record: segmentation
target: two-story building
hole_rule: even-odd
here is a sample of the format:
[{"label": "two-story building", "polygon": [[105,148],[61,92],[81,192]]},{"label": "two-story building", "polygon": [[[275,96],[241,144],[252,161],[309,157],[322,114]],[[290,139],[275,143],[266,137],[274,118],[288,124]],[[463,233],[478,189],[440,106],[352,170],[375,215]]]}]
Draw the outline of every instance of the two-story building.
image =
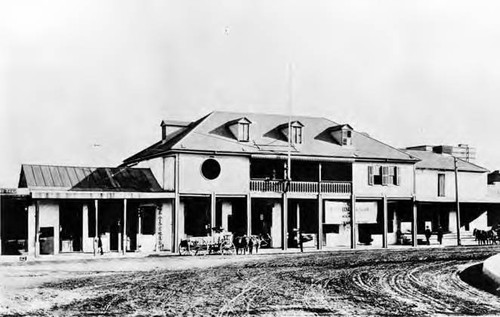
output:
[{"label": "two-story building", "polygon": [[[148,148],[125,160],[124,166],[150,167],[164,191],[173,192],[175,196],[167,210],[172,211],[172,241],[165,240],[164,248],[174,250],[181,239],[209,234],[214,227],[219,227],[236,235],[259,234],[269,238],[271,246],[285,248],[296,246],[295,239],[297,228],[312,240],[307,244],[316,248],[331,247],[355,247],[359,244],[385,246],[395,242],[395,232],[402,221],[414,221],[414,164],[418,161],[406,153],[356,131],[350,125],[343,125],[324,118],[295,116],[289,120],[289,116],[248,113],[214,112],[194,122],[162,121],[162,139]],[[353,204],[355,212],[351,212]]]},{"label": "two-story building", "polygon": [[[442,151],[443,146],[434,146],[424,145],[407,148],[405,152],[420,160],[416,163],[415,180],[415,187],[418,212],[418,231],[422,234],[426,227],[435,232],[439,226],[444,232],[457,233],[459,225],[463,236],[470,236],[474,229],[489,229],[494,222],[491,217],[495,217],[498,204],[500,203],[500,195],[493,194],[488,182],[488,170],[475,164]],[[460,219],[457,219],[457,202],[460,209]]]}]

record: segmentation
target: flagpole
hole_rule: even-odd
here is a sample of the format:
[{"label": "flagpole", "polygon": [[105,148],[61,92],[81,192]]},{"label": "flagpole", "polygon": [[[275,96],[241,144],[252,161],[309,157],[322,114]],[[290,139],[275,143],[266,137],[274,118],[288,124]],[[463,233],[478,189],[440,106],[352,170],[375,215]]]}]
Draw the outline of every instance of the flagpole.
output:
[{"label": "flagpole", "polygon": [[288,128],[288,143],[287,166],[287,181],[290,182],[291,180],[291,137],[292,133],[291,126],[292,113],[293,95],[292,90],[293,92],[293,68],[291,63],[289,63],[288,66],[288,73],[289,77],[288,82],[288,105],[289,109]]}]

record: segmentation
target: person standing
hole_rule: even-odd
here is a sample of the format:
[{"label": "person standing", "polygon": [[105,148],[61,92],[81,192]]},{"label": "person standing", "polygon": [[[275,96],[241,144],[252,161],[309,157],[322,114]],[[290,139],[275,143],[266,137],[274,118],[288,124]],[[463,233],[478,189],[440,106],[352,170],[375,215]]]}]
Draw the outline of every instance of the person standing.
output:
[{"label": "person standing", "polygon": [[300,251],[303,252],[303,237],[302,232],[299,228],[298,233],[298,237],[299,241]]},{"label": "person standing", "polygon": [[103,249],[103,245],[101,237],[101,235],[99,235],[98,238],[98,253],[99,251],[100,255],[103,255],[104,254]]},{"label": "person standing", "polygon": [[425,232],[423,233],[425,233],[426,241],[427,245],[430,245],[430,238],[432,233],[431,232],[431,231],[427,225]]},{"label": "person standing", "polygon": [[443,228],[440,226],[439,225],[437,232],[437,238],[440,245],[442,245],[443,232]]}]

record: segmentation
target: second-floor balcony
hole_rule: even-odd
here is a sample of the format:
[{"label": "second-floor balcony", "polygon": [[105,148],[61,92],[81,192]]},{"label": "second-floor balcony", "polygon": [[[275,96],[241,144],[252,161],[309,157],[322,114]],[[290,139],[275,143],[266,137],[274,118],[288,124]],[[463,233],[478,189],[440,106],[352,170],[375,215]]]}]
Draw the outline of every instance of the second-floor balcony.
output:
[{"label": "second-floor balcony", "polygon": [[287,184],[285,181],[279,180],[257,180],[255,179],[250,181],[250,190],[253,192],[272,192],[281,193],[285,191],[294,193],[317,193],[321,190],[322,193],[347,194],[351,194],[351,182],[341,181],[323,181],[319,182],[303,181],[291,181]]}]

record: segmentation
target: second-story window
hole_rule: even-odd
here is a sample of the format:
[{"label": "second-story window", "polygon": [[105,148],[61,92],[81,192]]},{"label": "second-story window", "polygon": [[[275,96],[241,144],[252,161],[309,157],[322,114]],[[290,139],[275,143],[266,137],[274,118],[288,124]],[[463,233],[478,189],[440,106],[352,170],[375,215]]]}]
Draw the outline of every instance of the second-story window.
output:
[{"label": "second-story window", "polygon": [[438,174],[438,197],[445,197],[445,174]]},{"label": "second-story window", "polygon": [[292,126],[292,143],[295,144],[302,144],[302,127],[298,126],[294,126],[293,128]]},{"label": "second-story window", "polygon": [[368,185],[394,185],[399,186],[401,181],[400,172],[400,168],[397,166],[368,166]]},{"label": "second-story window", "polygon": [[239,126],[239,141],[248,142],[249,140],[249,124],[247,123],[240,123]]},{"label": "second-story window", "polygon": [[343,132],[342,130],[342,145],[352,145],[352,131],[348,130],[344,130]]}]

